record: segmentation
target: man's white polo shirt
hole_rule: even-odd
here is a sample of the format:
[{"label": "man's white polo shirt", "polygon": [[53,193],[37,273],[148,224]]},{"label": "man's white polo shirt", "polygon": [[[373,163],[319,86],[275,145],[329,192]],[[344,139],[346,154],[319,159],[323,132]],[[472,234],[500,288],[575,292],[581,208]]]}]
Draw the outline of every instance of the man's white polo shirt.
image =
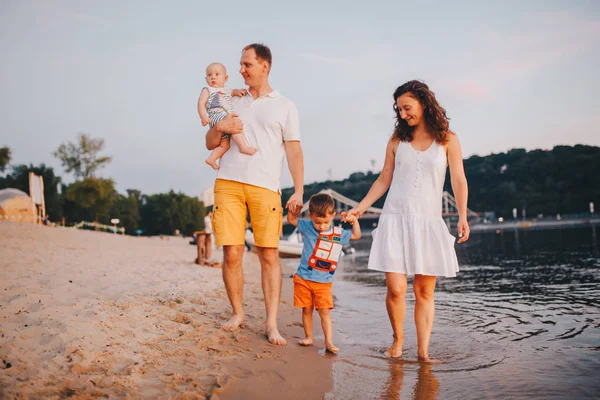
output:
[{"label": "man's white polo shirt", "polygon": [[300,141],[299,121],[297,110],[293,102],[275,90],[256,99],[251,94],[241,97],[233,97],[233,110],[239,117],[243,123],[245,137],[249,144],[257,149],[257,153],[251,156],[240,153],[238,146],[231,140],[231,148],[221,157],[217,179],[231,180],[266,188],[276,192],[280,191],[280,181],[285,153],[284,141]]}]

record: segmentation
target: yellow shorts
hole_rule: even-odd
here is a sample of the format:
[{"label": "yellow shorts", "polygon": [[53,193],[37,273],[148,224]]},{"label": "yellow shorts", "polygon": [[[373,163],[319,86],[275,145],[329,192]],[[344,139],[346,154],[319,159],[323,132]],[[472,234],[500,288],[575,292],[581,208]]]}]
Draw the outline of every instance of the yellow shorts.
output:
[{"label": "yellow shorts", "polygon": [[259,247],[272,248],[278,248],[282,227],[283,210],[281,204],[281,195],[268,189],[234,181],[217,179],[214,188],[214,202],[212,222],[216,246],[244,245],[247,216],[249,210],[251,226],[254,234],[255,245]]}]

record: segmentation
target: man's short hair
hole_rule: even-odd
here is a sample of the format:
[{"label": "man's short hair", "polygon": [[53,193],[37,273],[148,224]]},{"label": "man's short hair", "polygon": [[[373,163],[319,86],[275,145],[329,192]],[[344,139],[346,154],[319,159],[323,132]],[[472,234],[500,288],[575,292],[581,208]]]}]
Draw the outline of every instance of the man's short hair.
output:
[{"label": "man's short hair", "polygon": [[314,216],[319,217],[327,217],[335,212],[335,207],[334,200],[329,194],[323,193],[312,195],[309,201],[309,213]]},{"label": "man's short hair", "polygon": [[269,69],[271,68],[272,62],[272,56],[271,51],[268,46],[265,45],[261,43],[254,43],[244,47],[243,51],[250,50],[248,49],[253,49],[258,59],[261,60],[266,61],[269,65]]}]

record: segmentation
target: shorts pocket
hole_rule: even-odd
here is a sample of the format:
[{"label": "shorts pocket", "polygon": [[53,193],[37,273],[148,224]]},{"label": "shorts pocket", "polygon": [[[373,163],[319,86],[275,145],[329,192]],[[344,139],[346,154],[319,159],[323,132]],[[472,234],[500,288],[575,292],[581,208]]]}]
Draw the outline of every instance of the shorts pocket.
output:
[{"label": "shorts pocket", "polygon": [[283,210],[282,206],[279,204],[270,204],[272,205],[268,205],[269,213],[272,217],[268,219],[275,218],[277,218],[276,219],[278,226],[278,237],[280,237],[282,232]]},{"label": "shorts pocket", "polygon": [[216,235],[220,233],[221,221],[223,217],[223,205],[219,204],[220,205],[214,205],[213,210],[212,221],[212,225],[213,233]]}]

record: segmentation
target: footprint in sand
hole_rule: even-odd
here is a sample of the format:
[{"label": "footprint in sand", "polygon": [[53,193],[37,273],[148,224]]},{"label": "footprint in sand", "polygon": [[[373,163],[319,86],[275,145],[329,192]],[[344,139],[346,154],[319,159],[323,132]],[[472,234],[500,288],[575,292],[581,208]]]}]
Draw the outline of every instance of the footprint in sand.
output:
[{"label": "footprint in sand", "polygon": [[184,324],[190,324],[192,323],[192,319],[189,317],[183,314],[178,314],[174,320],[173,318],[173,322]]}]

